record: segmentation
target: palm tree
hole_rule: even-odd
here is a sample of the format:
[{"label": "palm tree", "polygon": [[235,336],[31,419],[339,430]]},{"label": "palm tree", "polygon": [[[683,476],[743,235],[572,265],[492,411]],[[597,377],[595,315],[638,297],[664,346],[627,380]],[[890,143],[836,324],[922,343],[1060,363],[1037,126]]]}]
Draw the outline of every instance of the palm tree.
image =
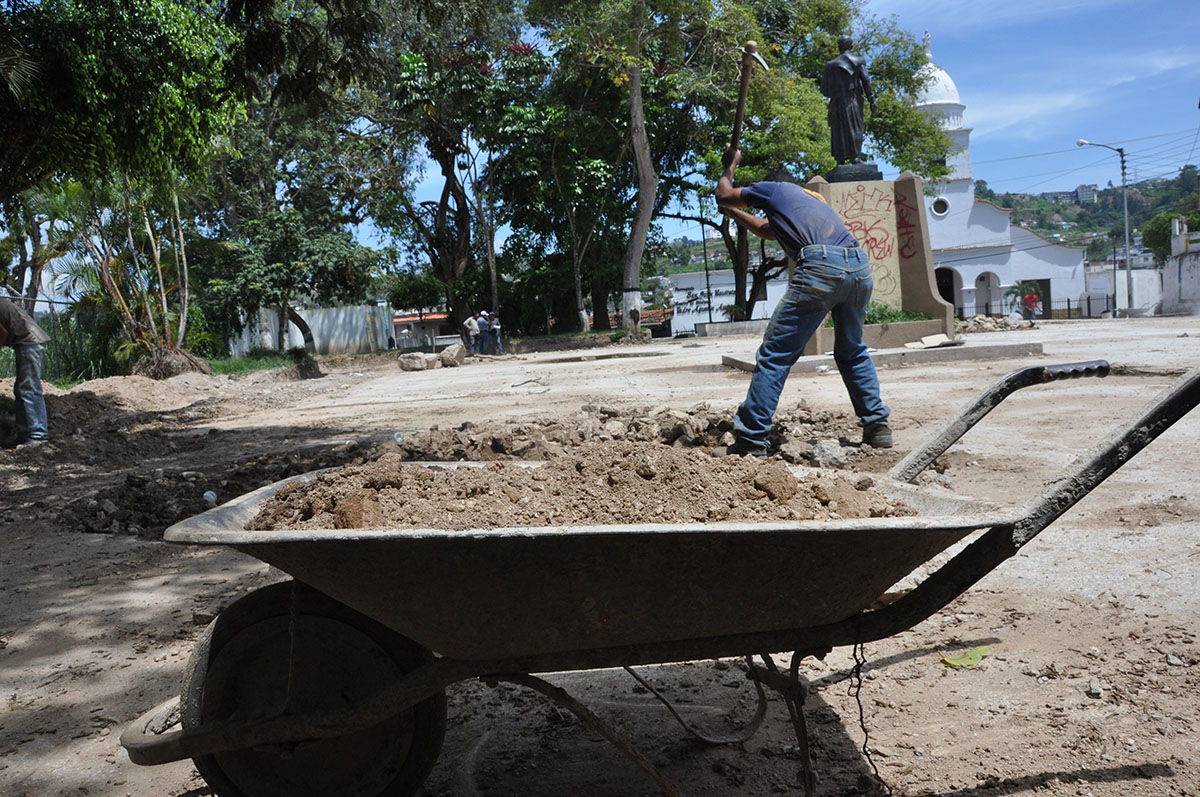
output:
[{"label": "palm tree", "polygon": [[39,69],[37,63],[28,57],[20,41],[11,33],[0,33],[0,80],[17,101],[21,100],[38,77]]}]

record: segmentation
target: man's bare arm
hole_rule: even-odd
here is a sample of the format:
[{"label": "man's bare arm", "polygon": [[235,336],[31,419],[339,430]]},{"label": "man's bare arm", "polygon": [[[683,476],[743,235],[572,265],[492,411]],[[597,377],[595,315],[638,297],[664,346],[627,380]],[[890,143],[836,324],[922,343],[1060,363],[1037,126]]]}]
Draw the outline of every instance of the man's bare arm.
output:
[{"label": "man's bare arm", "polygon": [[722,207],[721,211],[732,218],[740,225],[756,236],[769,240],[775,240],[776,238],[768,219],[752,215],[738,208],[728,208]]},{"label": "man's bare arm", "polygon": [[741,189],[733,187],[733,174],[740,159],[740,150],[731,150],[727,148],[723,155],[724,171],[718,179],[715,194],[718,207],[723,209],[744,207],[744,203],[741,198]]},{"label": "man's bare arm", "polygon": [[742,198],[742,189],[733,186],[733,173],[740,160],[740,150],[726,149],[723,156],[724,171],[718,180],[715,196],[719,209],[753,234],[765,239],[774,240],[775,236],[767,219],[751,215],[743,210],[745,204]]}]

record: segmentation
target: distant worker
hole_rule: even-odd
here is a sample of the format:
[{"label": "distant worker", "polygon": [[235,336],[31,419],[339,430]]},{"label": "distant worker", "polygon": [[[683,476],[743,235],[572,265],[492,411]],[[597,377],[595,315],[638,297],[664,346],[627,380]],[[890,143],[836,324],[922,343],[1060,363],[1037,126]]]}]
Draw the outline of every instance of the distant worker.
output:
[{"label": "distant worker", "polygon": [[492,340],[490,327],[491,323],[490,314],[485,310],[479,312],[479,352],[483,354],[492,354],[491,341]]},{"label": "distant worker", "polygon": [[826,63],[820,86],[821,93],[829,99],[827,117],[831,132],[831,150],[836,164],[863,163],[862,148],[865,128],[864,97],[874,113],[877,108],[867,70],[865,59],[851,53],[852,39],[847,35],[838,38],[839,55]]},{"label": "distant worker", "polygon": [[[801,187],[784,170],[774,172],[763,181],[741,188],[733,187],[733,173],[740,160],[740,151],[727,149],[723,156],[724,171],[717,183],[716,198],[719,208],[752,233],[764,239],[776,240],[796,265],[787,290],[773,314],[756,355],[756,364],[746,398],[737,410],[734,421],[735,441],[729,452],[767,457],[773,420],[788,373],[827,314],[832,314],[835,334],[834,358],[863,431],[862,443],[881,448],[891,448],[894,439],[887,421],[891,411],[882,403],[875,366],[862,339],[864,321],[873,286],[868,257],[837,214],[820,196]],[[747,206],[763,210],[766,218],[752,215],[741,209]]]},{"label": "distant worker", "polygon": [[480,332],[479,317],[479,313],[474,313],[467,318],[463,325],[468,337],[468,352],[477,353],[477,345]]},{"label": "distant worker", "polygon": [[493,353],[500,354],[504,353],[501,339],[502,327],[500,318],[498,314],[493,312],[491,316],[490,330],[492,335],[492,341]]},{"label": "distant worker", "polygon": [[1039,296],[1031,289],[1023,298],[1023,310],[1022,315],[1024,320],[1034,320],[1039,302]]},{"label": "distant worker", "polygon": [[17,447],[36,446],[46,441],[48,437],[48,422],[41,378],[42,367],[46,344],[51,338],[26,312],[8,298],[0,297],[0,347],[9,346],[14,349],[15,371],[14,389]]}]

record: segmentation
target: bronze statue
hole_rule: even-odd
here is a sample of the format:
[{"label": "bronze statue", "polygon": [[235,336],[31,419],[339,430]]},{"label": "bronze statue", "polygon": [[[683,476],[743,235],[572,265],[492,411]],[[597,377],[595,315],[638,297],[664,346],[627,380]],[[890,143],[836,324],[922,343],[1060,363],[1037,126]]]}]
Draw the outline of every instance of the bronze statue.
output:
[{"label": "bronze statue", "polygon": [[874,113],[876,109],[876,103],[867,72],[865,59],[849,52],[852,46],[852,39],[847,35],[838,38],[839,55],[826,64],[820,87],[822,94],[828,98],[828,120],[831,130],[831,147],[833,156],[837,164],[853,163],[858,164],[863,162],[862,146],[864,131],[864,96]]}]

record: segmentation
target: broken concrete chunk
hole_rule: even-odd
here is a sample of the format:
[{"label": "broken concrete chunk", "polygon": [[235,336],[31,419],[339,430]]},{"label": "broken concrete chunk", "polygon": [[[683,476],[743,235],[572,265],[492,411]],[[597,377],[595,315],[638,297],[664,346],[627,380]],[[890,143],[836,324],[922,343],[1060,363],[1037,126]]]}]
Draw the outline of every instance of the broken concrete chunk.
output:
[{"label": "broken concrete chunk", "polygon": [[456,343],[449,346],[439,353],[438,357],[442,365],[446,367],[456,367],[463,364],[467,355],[467,348],[460,343]]},{"label": "broken concrete chunk", "polygon": [[424,354],[420,353],[407,353],[399,356],[398,360],[399,366],[403,371],[422,371],[427,369],[427,362]]}]

